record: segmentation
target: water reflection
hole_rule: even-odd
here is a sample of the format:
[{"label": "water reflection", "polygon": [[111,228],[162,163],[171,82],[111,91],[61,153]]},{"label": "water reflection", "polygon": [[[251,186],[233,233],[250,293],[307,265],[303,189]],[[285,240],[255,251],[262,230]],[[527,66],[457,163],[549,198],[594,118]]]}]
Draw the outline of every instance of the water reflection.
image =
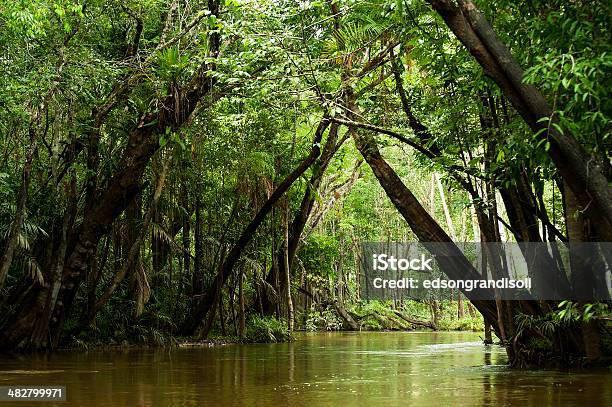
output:
[{"label": "water reflection", "polygon": [[339,406],[414,405],[517,405],[523,406],[564,405],[612,405],[612,375],[607,371],[595,373],[570,373],[559,371],[516,371],[506,368],[504,351],[496,346],[482,346],[476,334],[439,332],[417,333],[349,333],[305,334],[292,344],[232,345],[210,348],[180,349],[169,352],[156,350],[73,353],[67,352],[49,356],[41,355],[22,356],[0,359],[0,385],[15,384],[63,384],[67,386],[69,405],[119,405],[142,406],[178,405],[195,406]]}]

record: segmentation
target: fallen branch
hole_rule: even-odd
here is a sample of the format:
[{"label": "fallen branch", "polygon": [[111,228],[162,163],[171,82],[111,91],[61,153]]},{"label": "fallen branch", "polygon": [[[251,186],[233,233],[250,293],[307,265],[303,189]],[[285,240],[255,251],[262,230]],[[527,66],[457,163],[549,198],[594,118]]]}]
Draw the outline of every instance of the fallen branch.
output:
[{"label": "fallen branch", "polygon": [[433,330],[437,330],[436,326],[433,322],[429,321],[422,321],[413,319],[408,317],[402,313],[398,310],[394,310],[394,313],[399,317],[405,321],[413,325],[421,326],[432,329]]}]

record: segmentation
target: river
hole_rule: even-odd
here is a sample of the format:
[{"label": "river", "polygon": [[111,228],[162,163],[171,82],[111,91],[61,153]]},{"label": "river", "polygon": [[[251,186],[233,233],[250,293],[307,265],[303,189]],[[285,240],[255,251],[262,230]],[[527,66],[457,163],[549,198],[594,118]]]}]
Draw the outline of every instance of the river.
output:
[{"label": "river", "polygon": [[[509,405],[542,407],[550,405],[577,406],[612,406],[612,372],[608,370],[593,372],[572,372],[553,370],[515,370],[507,368],[505,352],[497,346],[483,346],[477,334],[457,332],[369,332],[365,333],[326,333],[298,334],[296,342],[281,344],[231,345],[163,350],[64,351],[49,355],[0,356],[0,386],[15,385],[66,385],[68,402],[46,405],[71,406],[326,406],[340,407],[363,406],[434,406]],[[19,402],[18,406],[40,406],[46,403]]]}]

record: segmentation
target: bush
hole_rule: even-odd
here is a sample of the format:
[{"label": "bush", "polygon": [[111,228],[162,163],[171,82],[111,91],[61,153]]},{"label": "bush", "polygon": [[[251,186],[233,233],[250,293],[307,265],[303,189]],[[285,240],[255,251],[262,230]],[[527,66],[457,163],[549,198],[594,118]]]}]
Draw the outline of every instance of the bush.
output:
[{"label": "bush", "polygon": [[335,310],[327,309],[321,312],[315,311],[308,311],[306,317],[306,321],[305,326],[306,330],[311,331],[334,331],[341,330],[343,326],[342,321],[336,314]]},{"label": "bush", "polygon": [[466,316],[461,319],[451,319],[446,316],[440,320],[438,324],[438,329],[442,330],[465,331],[484,331],[484,323],[482,317],[476,317]]},{"label": "bush", "polygon": [[288,331],[286,322],[272,317],[263,317],[255,316],[248,321],[245,334],[245,339],[247,342],[258,343],[262,343],[285,342],[290,341],[291,337]]},{"label": "bush", "polygon": [[374,331],[383,330],[384,328],[385,327],[381,326],[380,322],[374,318],[369,317],[365,319],[360,322],[362,329],[370,331]]}]

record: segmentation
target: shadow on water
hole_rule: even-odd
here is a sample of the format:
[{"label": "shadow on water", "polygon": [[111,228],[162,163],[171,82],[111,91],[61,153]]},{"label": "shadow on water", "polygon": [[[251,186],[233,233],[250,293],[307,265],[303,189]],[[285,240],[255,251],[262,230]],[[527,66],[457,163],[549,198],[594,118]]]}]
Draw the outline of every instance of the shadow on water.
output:
[{"label": "shadow on water", "polygon": [[119,405],[142,406],[178,405],[243,406],[333,406],[456,405],[583,406],[612,405],[612,375],[609,371],[581,372],[512,370],[505,366],[506,358],[504,351],[500,347],[482,345],[477,334],[441,332],[321,333],[300,335],[296,343],[282,344],[232,345],[209,348],[176,349],[171,351],[153,350],[66,352],[49,355],[24,355],[0,359],[0,385],[66,385],[69,402],[56,405]]}]

